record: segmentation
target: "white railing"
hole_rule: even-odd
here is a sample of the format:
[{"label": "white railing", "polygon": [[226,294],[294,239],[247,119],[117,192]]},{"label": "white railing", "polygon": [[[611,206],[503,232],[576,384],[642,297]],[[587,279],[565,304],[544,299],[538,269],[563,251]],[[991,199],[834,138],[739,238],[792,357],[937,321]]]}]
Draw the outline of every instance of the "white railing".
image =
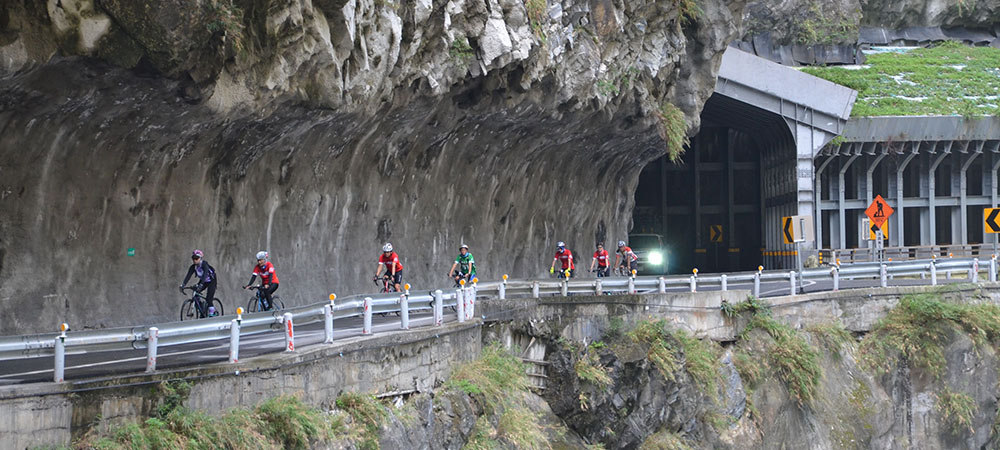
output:
[{"label": "white railing", "polygon": [[409,314],[432,312],[433,327],[444,324],[444,307],[453,308],[458,323],[475,318],[475,304],[478,299],[536,298],[548,296],[664,293],[671,291],[697,292],[699,288],[716,287],[724,291],[733,286],[748,285],[754,296],[761,297],[761,283],[785,281],[790,295],[797,295],[797,280],[832,281],[829,290],[838,291],[841,280],[878,279],[880,287],[886,287],[890,278],[908,276],[930,278],[930,285],[937,285],[939,276],[950,279],[954,273],[961,273],[971,282],[979,282],[979,273],[986,272],[988,281],[997,282],[997,260],[995,256],[982,265],[976,258],[957,258],[861,263],[785,272],[760,270],[753,272],[699,275],[696,268],[690,276],[641,276],[588,279],[556,279],[508,280],[506,274],[501,281],[477,283],[450,290],[437,290],[424,294],[411,294],[408,284],[404,293],[354,295],[338,301],[333,293],[329,301],[277,311],[242,314],[242,308],[238,308],[236,317],[226,316],[145,326],[69,332],[67,324],[61,324],[59,333],[0,337],[0,360],[46,357],[54,357],[54,382],[64,382],[65,354],[102,352],[120,350],[147,349],[147,372],[156,371],[157,347],[203,342],[230,338],[229,361],[235,364],[239,359],[239,341],[242,336],[281,330],[285,333],[285,351],[295,351],[294,327],[324,321],[325,343],[334,342],[335,321],[355,317],[363,317],[362,335],[372,335],[372,314],[393,313],[399,315],[399,329],[409,329]]}]

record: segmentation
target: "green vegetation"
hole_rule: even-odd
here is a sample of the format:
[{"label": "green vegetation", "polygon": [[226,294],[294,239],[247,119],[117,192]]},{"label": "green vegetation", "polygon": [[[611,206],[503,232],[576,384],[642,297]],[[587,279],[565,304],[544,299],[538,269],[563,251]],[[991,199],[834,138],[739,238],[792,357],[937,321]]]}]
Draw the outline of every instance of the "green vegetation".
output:
[{"label": "green vegetation", "polygon": [[379,448],[378,433],[380,424],[388,417],[388,408],[373,396],[356,393],[344,393],[336,399],[336,406],[351,416],[353,423],[362,426],[363,430],[358,438],[358,447],[363,450],[373,450]]},{"label": "green vegetation", "polygon": [[674,105],[670,103],[664,103],[656,112],[658,120],[658,130],[665,143],[669,159],[673,162],[677,162],[689,144],[689,139],[687,135],[687,124],[684,112]]},{"label": "green vegetation", "polygon": [[937,395],[937,400],[935,404],[936,410],[941,414],[950,432],[954,435],[960,435],[965,432],[974,433],[972,422],[975,413],[976,407],[974,400],[968,395],[963,393],[954,392],[947,388]]},{"label": "green vegetation", "polygon": [[678,8],[682,23],[686,24],[696,20],[702,13],[702,11],[696,0],[673,0],[674,5]]},{"label": "green vegetation", "polygon": [[449,55],[454,60],[466,64],[472,60],[474,56],[474,53],[465,35],[452,41],[449,50]]},{"label": "green vegetation", "polygon": [[244,27],[243,20],[244,14],[242,9],[231,0],[210,0],[204,3],[208,17],[208,21],[205,26],[211,33],[221,33],[221,37],[224,43],[228,41],[234,50],[241,52],[245,50]]},{"label": "green vegetation", "polygon": [[577,377],[602,388],[610,385],[612,381],[607,369],[601,365],[599,357],[595,351],[605,346],[599,341],[584,349],[584,353],[577,361],[574,366]]},{"label": "green vegetation", "polygon": [[846,42],[856,42],[858,34],[858,23],[851,17],[844,15],[844,12],[835,7],[829,12],[824,12],[819,2],[813,2],[808,10],[808,15],[799,25],[795,39],[798,44],[808,45],[819,44],[825,45]]},{"label": "green vegetation", "polygon": [[[633,342],[649,344],[647,356],[665,378],[672,381],[676,379],[675,373],[683,367],[695,382],[701,392],[715,400],[721,378],[718,368],[719,349],[714,343],[692,337],[683,331],[669,331],[665,320],[640,322],[635,329],[629,333],[629,337]],[[679,360],[683,354],[683,361]]]},{"label": "green vegetation", "polygon": [[479,359],[456,367],[445,384],[445,388],[462,392],[471,396],[488,415],[499,415],[495,427],[488,419],[479,418],[467,448],[484,449],[509,447],[531,449],[549,448],[537,415],[524,404],[522,395],[528,391],[529,385],[525,372],[526,366],[497,343],[484,348]]},{"label": "green vegetation", "polygon": [[806,330],[812,334],[823,348],[831,354],[836,361],[842,360],[841,350],[844,345],[853,342],[853,337],[850,332],[843,327],[844,326],[838,322],[807,326]]},{"label": "green vegetation", "polygon": [[531,27],[535,35],[544,41],[546,36],[545,35],[543,26],[547,19],[547,0],[524,0],[524,3],[530,24]]},{"label": "green vegetation", "polygon": [[988,47],[969,47],[959,43],[947,42],[931,48],[917,49],[904,53],[893,52],[869,55],[865,68],[849,69],[837,67],[814,67],[801,69],[805,72],[858,91],[858,97],[851,116],[934,115],[960,115],[965,117],[997,115],[1000,107],[1000,49]]},{"label": "green vegetation", "polygon": [[1000,306],[989,304],[966,305],[941,301],[940,294],[916,294],[903,297],[897,306],[890,311],[863,340],[860,349],[861,361],[866,367],[879,373],[887,373],[903,361],[926,371],[938,379],[942,375],[947,363],[942,344],[948,342],[951,333],[962,330],[978,345],[991,344],[995,346],[1000,344]]},{"label": "green vegetation", "polygon": [[[759,329],[767,333],[773,341],[766,350],[767,355],[759,355],[749,350],[742,350],[736,353],[735,363],[738,370],[751,387],[763,378],[767,367],[774,368],[779,379],[783,382],[790,394],[800,405],[810,403],[816,394],[821,376],[821,370],[819,364],[819,352],[794,330],[787,325],[774,319],[766,304],[751,296],[747,301],[730,307],[728,314],[750,313],[749,322],[738,337],[745,342],[753,330]],[[767,360],[766,366],[762,366],[759,360],[759,356],[766,356]]]},{"label": "green vegetation", "polygon": [[692,448],[684,442],[680,435],[664,430],[662,430],[650,436],[639,446],[640,450],[689,450]]},{"label": "green vegetation", "polygon": [[311,441],[343,433],[343,424],[318,410],[307,406],[295,397],[282,396],[266,401],[253,410],[232,410],[221,418],[217,418],[179,406],[167,412],[165,416],[150,418],[140,423],[130,423],[113,428],[104,436],[89,434],[75,444],[76,448],[93,448],[105,450],[126,449],[205,449],[210,448],[303,449],[308,448]]}]

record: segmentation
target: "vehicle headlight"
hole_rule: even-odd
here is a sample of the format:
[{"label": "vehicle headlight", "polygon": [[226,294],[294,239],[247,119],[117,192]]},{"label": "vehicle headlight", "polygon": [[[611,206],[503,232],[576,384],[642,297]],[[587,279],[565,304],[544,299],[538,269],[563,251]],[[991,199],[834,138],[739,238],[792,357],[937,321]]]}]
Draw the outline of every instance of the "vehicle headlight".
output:
[{"label": "vehicle headlight", "polygon": [[663,263],[663,256],[661,252],[655,251],[649,252],[648,259],[649,263],[653,265],[659,265]]}]

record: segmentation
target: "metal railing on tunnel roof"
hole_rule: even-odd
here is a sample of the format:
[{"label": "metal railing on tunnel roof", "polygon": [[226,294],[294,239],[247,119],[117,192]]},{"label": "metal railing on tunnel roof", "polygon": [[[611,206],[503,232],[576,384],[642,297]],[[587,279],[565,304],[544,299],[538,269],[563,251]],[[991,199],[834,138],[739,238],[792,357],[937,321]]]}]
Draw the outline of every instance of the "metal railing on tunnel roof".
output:
[{"label": "metal railing on tunnel roof", "polygon": [[459,323],[475,318],[475,305],[478,300],[578,295],[637,294],[678,292],[697,292],[699,288],[717,288],[723,292],[736,285],[748,285],[753,296],[761,297],[761,283],[786,283],[786,287],[771,291],[798,295],[800,281],[831,281],[830,287],[817,290],[839,291],[841,280],[878,279],[880,287],[887,287],[889,278],[911,276],[930,279],[930,285],[937,285],[939,272],[951,279],[953,273],[965,273],[969,282],[978,283],[980,273],[985,271],[990,282],[997,281],[997,260],[995,256],[982,265],[977,258],[953,258],[862,263],[805,269],[800,273],[793,271],[759,271],[722,274],[698,274],[697,269],[687,276],[641,276],[580,279],[537,279],[509,280],[505,274],[501,281],[474,283],[455,289],[438,289],[422,294],[411,293],[408,284],[404,293],[360,294],[337,300],[333,293],[330,300],[284,310],[244,314],[222,316],[192,321],[172,322],[154,325],[70,332],[64,323],[60,332],[29,335],[0,337],[0,360],[53,357],[54,382],[65,381],[65,355],[84,353],[110,355],[112,351],[147,349],[146,372],[155,372],[158,347],[207,342],[229,338],[229,363],[239,362],[240,337],[282,330],[285,336],[285,351],[295,351],[295,326],[324,321],[324,343],[334,342],[334,321],[357,317],[363,320],[361,335],[372,335],[372,314],[398,314],[400,329],[409,329],[410,313],[432,313],[432,326],[441,326],[445,323],[444,308],[452,308]]}]

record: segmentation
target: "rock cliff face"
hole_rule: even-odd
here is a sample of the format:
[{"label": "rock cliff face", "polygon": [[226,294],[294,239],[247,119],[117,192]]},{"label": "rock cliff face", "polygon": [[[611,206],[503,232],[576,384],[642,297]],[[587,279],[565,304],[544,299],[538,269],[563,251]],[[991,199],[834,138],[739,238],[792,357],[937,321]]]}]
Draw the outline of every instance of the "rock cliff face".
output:
[{"label": "rock cliff face", "polygon": [[330,292],[345,294],[368,290],[381,242],[392,241],[404,260],[406,279],[418,288],[442,285],[458,244],[469,243],[485,277],[540,275],[556,240],[563,240],[583,257],[597,240],[615,240],[628,233],[633,193],[641,166],[666,152],[661,133],[683,116],[690,131],[697,127],[700,108],[712,91],[721,53],[738,30],[743,2],[700,1],[696,12],[688,1],[538,0],[439,1],[355,0],[173,0],[167,1],[15,0],[0,12],[0,174],[0,237],[0,296],[7,305],[0,314],[0,333],[38,331],[64,320],[75,326],[110,326],[173,318],[180,299],[176,291],[192,249],[201,248],[220,273],[220,295],[230,310],[245,302],[243,290],[256,250],[269,249],[277,266],[286,306],[321,300]]}]

